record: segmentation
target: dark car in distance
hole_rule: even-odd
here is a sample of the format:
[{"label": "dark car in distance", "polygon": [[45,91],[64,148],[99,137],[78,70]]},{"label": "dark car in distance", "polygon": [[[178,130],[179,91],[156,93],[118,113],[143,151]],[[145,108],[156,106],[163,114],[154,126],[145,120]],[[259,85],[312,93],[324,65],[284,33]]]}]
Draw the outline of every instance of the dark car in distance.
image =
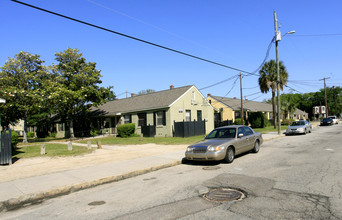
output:
[{"label": "dark car in distance", "polygon": [[332,123],[334,123],[332,118],[323,118],[323,119],[320,123],[321,126],[330,126],[334,124]]}]

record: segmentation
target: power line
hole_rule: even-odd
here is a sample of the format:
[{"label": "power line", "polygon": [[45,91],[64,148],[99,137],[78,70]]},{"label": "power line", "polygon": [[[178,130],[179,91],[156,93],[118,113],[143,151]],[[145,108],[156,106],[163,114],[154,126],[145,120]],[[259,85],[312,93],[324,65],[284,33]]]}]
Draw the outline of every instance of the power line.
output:
[{"label": "power line", "polygon": [[262,92],[255,92],[257,93],[248,94],[250,95],[245,95],[245,97],[256,95],[256,94],[260,94]]},{"label": "power line", "polygon": [[283,85],[286,87],[292,89],[292,90],[302,94],[303,93],[287,85]]},{"label": "power line", "polygon": [[35,6],[19,1],[15,0],[10,0],[12,1],[32,8],[52,14],[70,20],[99,29],[115,34],[128,38],[144,43],[161,48],[167,50],[180,54],[197,59],[203,61],[216,65],[230,69],[241,72],[254,75],[254,74],[243,70],[219,63],[206,59],[196,56],[180,51],[167,47],[138,38],[131,36],[115,31],[99,26],[83,21],[73,18],[54,12]]},{"label": "power line", "polygon": [[258,86],[254,86],[256,87],[243,88],[244,90],[249,89],[254,89],[260,87]]},{"label": "power line", "polygon": [[238,74],[234,82],[233,83],[232,88],[228,91],[224,97],[225,97],[232,91],[235,86],[238,79],[239,79],[239,75]]},{"label": "power line", "polygon": [[213,84],[202,88],[198,90],[202,90],[213,87],[214,86],[215,86],[228,81],[235,78],[236,77],[238,76],[236,75],[234,76],[233,76],[229,78],[223,80]]},{"label": "power line", "polygon": [[221,52],[214,50],[213,49],[200,44],[198,42],[192,41],[181,36],[177,34],[171,32],[155,25],[149,23],[142,20],[129,15],[122,12],[109,7],[99,3],[91,0],[86,0],[89,2],[93,4],[111,11],[126,17],[151,27],[171,35],[175,37],[186,41],[194,44],[203,48],[208,49],[215,52],[220,52],[218,53],[222,54]]}]

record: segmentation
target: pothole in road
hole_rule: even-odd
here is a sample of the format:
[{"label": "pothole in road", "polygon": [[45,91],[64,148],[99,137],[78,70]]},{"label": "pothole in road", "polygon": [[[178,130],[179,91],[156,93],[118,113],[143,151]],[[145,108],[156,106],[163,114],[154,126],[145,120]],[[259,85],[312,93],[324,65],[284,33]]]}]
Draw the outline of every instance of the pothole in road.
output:
[{"label": "pothole in road", "polygon": [[105,201],[94,201],[88,204],[90,206],[95,206],[102,205],[106,203]]},{"label": "pothole in road", "polygon": [[210,201],[217,202],[223,202],[228,201],[241,200],[246,197],[243,193],[239,191],[234,189],[225,188],[221,188],[219,189],[215,189],[211,190],[203,196],[206,199]]},{"label": "pothole in road", "polygon": [[206,170],[216,170],[222,168],[218,166],[206,166],[208,167],[204,167],[201,169]]}]

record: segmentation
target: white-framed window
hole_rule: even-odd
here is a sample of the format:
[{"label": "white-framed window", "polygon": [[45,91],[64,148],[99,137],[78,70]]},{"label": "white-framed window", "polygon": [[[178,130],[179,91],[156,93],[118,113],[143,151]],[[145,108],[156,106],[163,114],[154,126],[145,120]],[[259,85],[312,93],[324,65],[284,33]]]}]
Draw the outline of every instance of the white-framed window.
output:
[{"label": "white-framed window", "polygon": [[146,117],[146,113],[141,113],[137,114],[138,116],[138,126],[143,126],[147,125],[146,121],[147,123]]},{"label": "white-framed window", "polygon": [[166,112],[164,111],[156,111],[158,112],[154,112],[154,119],[155,125],[166,125]]},{"label": "white-framed window", "polygon": [[131,123],[132,119],[131,121],[131,115],[124,115],[124,124]]},{"label": "white-framed window", "polygon": [[186,110],[185,115],[185,121],[191,121],[191,110]]}]

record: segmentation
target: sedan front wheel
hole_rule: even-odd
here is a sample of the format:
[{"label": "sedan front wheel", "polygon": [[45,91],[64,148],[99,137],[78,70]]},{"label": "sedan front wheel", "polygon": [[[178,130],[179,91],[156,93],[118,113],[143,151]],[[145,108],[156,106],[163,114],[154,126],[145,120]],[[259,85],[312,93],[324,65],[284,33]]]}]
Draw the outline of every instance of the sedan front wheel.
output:
[{"label": "sedan front wheel", "polygon": [[228,147],[225,158],[225,161],[228,163],[232,163],[235,157],[235,152],[233,148],[234,147]]}]

